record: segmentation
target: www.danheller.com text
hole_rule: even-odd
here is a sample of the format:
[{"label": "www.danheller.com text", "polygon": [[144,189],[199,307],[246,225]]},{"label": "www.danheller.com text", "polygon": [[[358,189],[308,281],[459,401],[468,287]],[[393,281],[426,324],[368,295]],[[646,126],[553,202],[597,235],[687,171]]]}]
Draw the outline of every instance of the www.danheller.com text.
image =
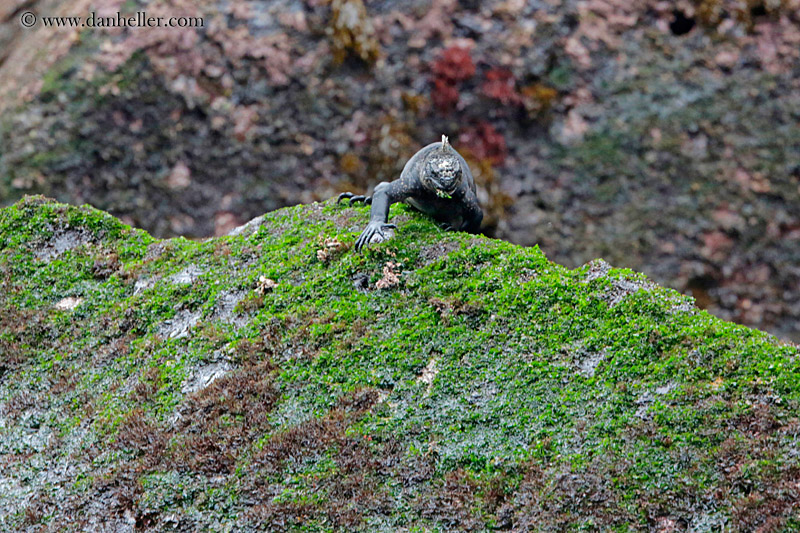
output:
[{"label": "www.danheller.com text", "polygon": [[149,15],[144,11],[128,14],[118,12],[113,16],[101,16],[92,11],[85,17],[57,16],[45,16],[37,17],[33,12],[25,11],[20,20],[23,26],[30,27],[36,26],[37,18],[45,27],[77,27],[100,28],[125,27],[135,28],[172,27],[204,27],[204,21],[203,17],[169,16],[161,15],[157,16]]}]

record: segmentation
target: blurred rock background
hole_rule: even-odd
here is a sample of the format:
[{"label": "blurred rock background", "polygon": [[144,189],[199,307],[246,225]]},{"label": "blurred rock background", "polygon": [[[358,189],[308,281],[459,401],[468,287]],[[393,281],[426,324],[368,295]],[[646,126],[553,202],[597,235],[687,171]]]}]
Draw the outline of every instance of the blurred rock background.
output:
[{"label": "blurred rock background", "polygon": [[[409,155],[444,133],[469,160],[479,184],[487,234],[525,245],[538,244],[552,260],[573,267],[597,258],[645,272],[656,281],[694,295],[699,305],[719,316],[800,341],[800,0],[494,0],[288,0],[277,2],[233,0],[11,0],[0,4],[0,204],[9,204],[26,194],[41,193],[73,204],[90,203],[160,237],[219,235],[269,209],[327,198],[341,191],[365,191],[380,181],[395,179]],[[202,28],[22,28],[18,17],[27,10],[41,16],[116,16],[116,12],[204,18]]]}]

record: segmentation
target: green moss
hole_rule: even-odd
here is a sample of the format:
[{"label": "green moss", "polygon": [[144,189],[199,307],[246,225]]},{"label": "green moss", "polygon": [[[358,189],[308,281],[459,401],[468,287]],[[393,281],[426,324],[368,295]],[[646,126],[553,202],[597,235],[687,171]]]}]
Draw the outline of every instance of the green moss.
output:
[{"label": "green moss", "polygon": [[[661,512],[690,517],[713,500],[725,519],[744,528],[759,521],[742,512],[740,484],[723,470],[730,458],[749,457],[744,475],[790,525],[781,487],[798,467],[786,436],[796,422],[800,369],[797,349],[760,333],[719,320],[692,308],[690,299],[648,282],[642,275],[593,263],[572,271],[549,262],[539,250],[457,233],[442,233],[428,219],[402,206],[391,209],[399,228],[395,238],[358,254],[348,249],[363,225],[366,213],[328,203],[288,208],[265,215],[263,224],[250,234],[202,241],[157,241],[96,210],[29,198],[0,212],[0,272],[5,286],[0,303],[27,318],[23,323],[0,317],[0,346],[14,346],[23,354],[5,362],[0,401],[11,422],[0,429],[0,450],[20,455],[10,474],[19,478],[37,460],[80,469],[83,481],[54,481],[77,501],[89,500],[99,490],[117,491],[139,519],[158,522],[171,513],[195,524],[257,524],[267,516],[281,516],[297,530],[487,529],[501,526],[510,511],[515,524],[524,524],[527,516],[542,516],[565,529],[639,530],[648,527],[648,517]],[[220,368],[226,373],[217,397],[185,392],[189,381]],[[36,410],[39,426],[58,432],[59,440],[47,447],[18,439]],[[5,523],[20,523],[26,501],[14,492],[2,497]],[[400,284],[384,291],[374,287],[388,261],[399,264]],[[325,237],[345,244],[324,262],[316,256]],[[584,493],[600,494],[609,503],[601,508],[580,499]],[[272,289],[256,295],[261,275],[278,283]],[[96,450],[89,461],[66,451],[75,447]],[[67,297],[83,299],[77,306],[56,308]],[[353,281],[367,277],[367,288]]]}]

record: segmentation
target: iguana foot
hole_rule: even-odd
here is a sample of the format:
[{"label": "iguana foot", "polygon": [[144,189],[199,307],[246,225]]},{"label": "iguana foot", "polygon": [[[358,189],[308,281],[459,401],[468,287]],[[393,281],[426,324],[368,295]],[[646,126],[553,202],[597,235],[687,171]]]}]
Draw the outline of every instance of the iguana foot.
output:
[{"label": "iguana foot", "polygon": [[455,229],[451,224],[447,223],[443,223],[439,224],[439,226],[442,230],[447,231],[456,231],[456,227]]},{"label": "iguana foot", "polygon": [[352,206],[354,202],[362,202],[366,205],[370,205],[372,202],[372,197],[361,195],[355,195],[349,192],[344,192],[339,195],[337,201],[337,205],[343,199],[349,199],[350,206]]},{"label": "iguana foot", "polygon": [[355,245],[356,250],[359,251],[366,245],[374,241],[377,242],[381,242],[387,239],[389,237],[383,231],[387,229],[395,229],[397,225],[378,222],[370,222],[358,238]]}]

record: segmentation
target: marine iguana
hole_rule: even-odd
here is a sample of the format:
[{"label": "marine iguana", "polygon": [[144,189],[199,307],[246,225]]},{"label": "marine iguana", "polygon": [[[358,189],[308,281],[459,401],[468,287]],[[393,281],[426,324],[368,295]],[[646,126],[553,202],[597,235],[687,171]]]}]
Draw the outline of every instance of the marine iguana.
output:
[{"label": "marine iguana", "polygon": [[346,198],[352,202],[362,202],[366,205],[371,204],[370,222],[356,241],[356,250],[360,250],[377,235],[382,240],[386,238],[385,229],[397,227],[388,223],[389,205],[403,201],[443,223],[444,229],[474,232],[479,230],[483,215],[477,199],[474,179],[465,160],[449,143],[447,137],[443,134],[442,141],[430,144],[418,151],[405,165],[399,179],[392,182],[381,182],[375,188],[372,197],[345,192],[339,195],[337,203]]}]

